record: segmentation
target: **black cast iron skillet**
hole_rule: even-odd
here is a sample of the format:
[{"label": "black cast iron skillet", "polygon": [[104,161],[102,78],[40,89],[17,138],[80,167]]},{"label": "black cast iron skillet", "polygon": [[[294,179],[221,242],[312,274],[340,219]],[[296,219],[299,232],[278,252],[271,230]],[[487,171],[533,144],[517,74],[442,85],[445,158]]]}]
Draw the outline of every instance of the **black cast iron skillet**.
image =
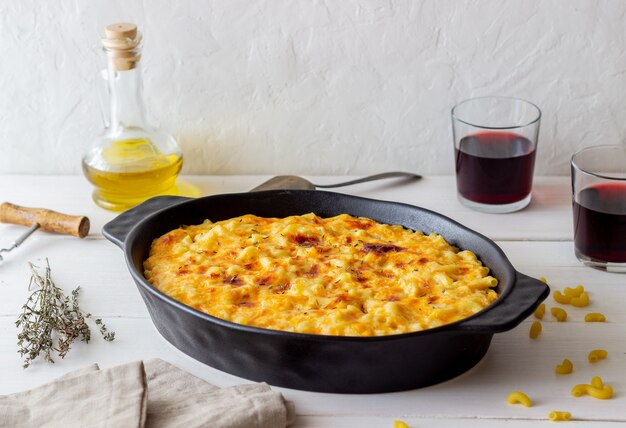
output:
[{"label": "black cast iron skillet", "polygon": [[[192,199],[167,196],[153,198],[119,216],[103,227],[103,235],[124,250],[127,265],[145,303],[154,324],[163,337],[186,354],[217,369],[255,381],[263,381],[273,385],[304,390],[339,393],[377,393],[412,389],[431,385],[454,377],[470,369],[485,355],[494,333],[510,330],[527,317],[549,293],[549,288],[542,282],[517,272],[497,245],[487,238],[438,213],[410,205],[313,190],[271,190],[247,193],[225,194]],[[144,277],[142,263],[147,257],[151,241],[163,234],[182,225],[198,224],[207,218],[215,222],[249,213],[267,217],[282,217],[310,212],[325,217],[346,213],[429,233],[438,232],[451,244],[474,252],[499,280],[499,298],[489,307],[469,318],[436,328],[417,332],[377,337],[338,337],[285,332],[240,325],[216,318],[193,309],[165,295],[151,286]]]}]

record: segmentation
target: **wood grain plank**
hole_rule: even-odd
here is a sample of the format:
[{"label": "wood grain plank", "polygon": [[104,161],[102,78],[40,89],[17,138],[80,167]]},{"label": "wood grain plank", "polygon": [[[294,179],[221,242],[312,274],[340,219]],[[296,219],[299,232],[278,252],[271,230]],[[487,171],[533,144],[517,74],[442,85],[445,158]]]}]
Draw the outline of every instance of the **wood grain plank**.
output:
[{"label": "wood grain plank", "polygon": [[[295,401],[299,414],[335,416],[371,415],[392,417],[409,416],[420,418],[462,418],[503,419],[510,418],[543,419],[548,412],[555,409],[573,411],[578,419],[626,422],[626,354],[624,333],[626,329],[624,323],[591,324],[544,322],[544,331],[538,340],[530,340],[527,335],[530,319],[512,331],[496,335],[487,355],[475,368],[451,381],[423,389],[388,394],[356,395],[323,394],[277,388],[289,399]],[[160,337],[149,319],[106,318],[105,322],[116,332],[117,340],[109,344],[97,337],[88,345],[76,344],[67,358],[52,365],[39,362],[26,370],[20,369],[20,359],[16,352],[14,318],[0,317],[0,393],[8,393],[31,387],[92,362],[97,362],[105,367],[133,360],[157,357],[165,359],[217,385],[223,386],[247,382],[242,379],[223,373],[197,362],[175,349]],[[588,397],[574,398],[569,392],[576,383],[588,383],[597,374],[615,388],[615,398],[611,400],[596,400]],[[512,390],[522,390],[532,398],[535,404],[529,409],[506,405],[506,397]],[[574,374],[566,376],[555,375],[553,367],[567,357],[574,363]],[[594,348],[604,348],[610,353],[607,359],[595,364],[586,362],[587,353]]]},{"label": "wood grain plank", "polygon": [[146,318],[148,314],[126,267],[121,250],[106,240],[90,238],[83,240],[62,236],[54,236],[41,234],[33,237],[29,241],[6,257],[0,265],[0,315],[16,315],[29,295],[28,286],[30,276],[29,261],[43,269],[46,257],[51,267],[52,277],[56,284],[68,293],[77,287],[81,287],[79,301],[84,310],[99,316],[121,316]]},{"label": "wood grain plank", "polygon": [[[471,426],[478,426],[482,428],[538,428],[554,428],[554,423],[547,420],[527,420],[520,418],[488,419],[448,418],[416,418],[410,416],[406,418],[395,418],[387,416],[366,416],[368,417],[358,416],[337,417],[300,415],[292,428],[392,428],[394,419],[399,419],[407,423],[410,428],[434,427],[441,428],[455,428]],[[567,427],[602,428],[611,428],[622,426],[623,422],[597,422],[573,420],[567,423]]]}]

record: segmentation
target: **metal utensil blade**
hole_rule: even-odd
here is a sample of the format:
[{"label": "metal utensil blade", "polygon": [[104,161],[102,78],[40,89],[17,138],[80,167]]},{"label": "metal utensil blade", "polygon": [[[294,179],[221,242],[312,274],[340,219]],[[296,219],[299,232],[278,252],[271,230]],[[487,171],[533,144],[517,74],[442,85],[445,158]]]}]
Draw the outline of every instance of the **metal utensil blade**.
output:
[{"label": "metal utensil blade", "polygon": [[315,185],[307,180],[301,177],[290,175],[285,175],[281,176],[276,176],[268,180],[256,187],[250,190],[253,191],[269,190],[280,189],[312,190],[316,189]]}]

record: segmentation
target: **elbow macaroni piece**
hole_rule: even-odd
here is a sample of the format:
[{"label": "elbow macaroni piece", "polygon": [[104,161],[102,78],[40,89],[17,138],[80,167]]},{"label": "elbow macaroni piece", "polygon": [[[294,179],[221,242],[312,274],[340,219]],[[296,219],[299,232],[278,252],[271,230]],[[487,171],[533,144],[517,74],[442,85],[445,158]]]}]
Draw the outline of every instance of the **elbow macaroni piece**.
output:
[{"label": "elbow macaroni piece", "polygon": [[393,428],[409,428],[409,425],[403,421],[401,420],[394,420],[393,424]]},{"label": "elbow macaroni piece", "polygon": [[601,313],[589,313],[585,315],[584,321],[587,322],[604,322],[606,321],[606,317]]},{"label": "elbow macaroni piece", "polygon": [[530,327],[529,336],[531,339],[535,339],[538,337],[542,330],[542,326],[540,322],[536,321],[534,321]]},{"label": "elbow macaroni piece", "polygon": [[553,293],[553,297],[556,302],[562,304],[570,304],[576,307],[583,307],[588,306],[589,302],[589,298],[588,294],[584,291],[584,287],[582,285],[578,285],[576,288],[572,288],[566,287],[563,293],[560,291],[556,291]]},{"label": "elbow macaroni piece", "polygon": [[584,384],[578,384],[573,387],[571,391],[572,396],[577,397],[583,396],[587,393],[587,389],[591,386],[590,385]]},{"label": "elbow macaroni piece", "polygon": [[573,297],[565,294],[562,294],[560,291],[556,291],[553,293],[553,297],[556,302],[562,304],[570,304],[571,301]]},{"label": "elbow macaroni piece", "polygon": [[588,293],[584,292],[578,297],[572,297],[570,303],[572,306],[579,307],[585,307],[589,305],[589,298]]},{"label": "elbow macaroni piece", "polygon": [[558,374],[568,374],[572,373],[573,369],[573,365],[571,361],[568,359],[564,359],[562,363],[557,365],[554,371]]},{"label": "elbow macaroni piece", "polygon": [[578,297],[584,292],[584,288],[583,286],[579,284],[578,286],[574,288],[566,287],[564,291],[565,295],[572,297]]},{"label": "elbow macaroni piece", "polygon": [[543,319],[544,313],[545,315],[545,303],[541,303],[537,308],[534,313],[534,316],[539,319]]},{"label": "elbow macaroni piece", "polygon": [[531,407],[532,403],[530,399],[525,393],[518,391],[514,391],[509,394],[507,398],[507,402],[510,404],[520,404],[526,407]]},{"label": "elbow macaroni piece", "polygon": [[545,284],[548,284],[548,282],[546,278],[542,276],[542,277],[539,278],[539,280]]},{"label": "elbow macaroni piece", "polygon": [[602,389],[604,386],[604,384],[602,380],[599,376],[594,376],[591,380],[591,386],[595,388]]},{"label": "elbow macaroni piece", "polygon": [[583,395],[589,395],[594,398],[599,399],[608,399],[612,398],[613,392],[613,388],[609,385],[605,385],[600,377],[596,376],[591,379],[591,384],[579,384],[573,387],[571,393],[575,397],[579,397]]},{"label": "elbow macaroni piece", "polygon": [[594,398],[599,399],[608,399],[612,398],[613,394],[613,390],[612,387],[608,385],[604,385],[603,388],[589,388],[587,391],[588,394]]},{"label": "elbow macaroni piece", "polygon": [[554,308],[551,308],[551,314],[556,318],[558,322],[562,322],[566,321],[567,317],[567,312],[561,308],[556,307],[552,307]]},{"label": "elbow macaroni piece", "polygon": [[605,350],[599,349],[595,349],[597,350],[592,350],[588,355],[588,360],[590,363],[594,363],[600,360],[604,359],[608,356],[608,352]]},{"label": "elbow macaroni piece", "polygon": [[569,412],[557,411],[553,411],[549,413],[548,418],[552,421],[569,421],[571,418],[571,413]]}]

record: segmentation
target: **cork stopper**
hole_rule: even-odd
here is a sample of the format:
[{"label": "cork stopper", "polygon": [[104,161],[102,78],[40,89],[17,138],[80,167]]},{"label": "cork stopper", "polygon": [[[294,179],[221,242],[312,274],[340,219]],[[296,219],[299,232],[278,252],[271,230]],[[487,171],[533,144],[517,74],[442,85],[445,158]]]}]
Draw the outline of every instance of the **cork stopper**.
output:
[{"label": "cork stopper", "polygon": [[115,23],[107,26],[105,30],[105,37],[101,40],[104,48],[112,62],[114,69],[120,71],[129,70],[135,68],[137,63],[141,57],[141,35],[138,31],[136,25],[131,23]]},{"label": "cork stopper", "polygon": [[117,23],[106,26],[105,33],[107,39],[127,39],[134,40],[137,35],[137,25],[130,23]]}]

